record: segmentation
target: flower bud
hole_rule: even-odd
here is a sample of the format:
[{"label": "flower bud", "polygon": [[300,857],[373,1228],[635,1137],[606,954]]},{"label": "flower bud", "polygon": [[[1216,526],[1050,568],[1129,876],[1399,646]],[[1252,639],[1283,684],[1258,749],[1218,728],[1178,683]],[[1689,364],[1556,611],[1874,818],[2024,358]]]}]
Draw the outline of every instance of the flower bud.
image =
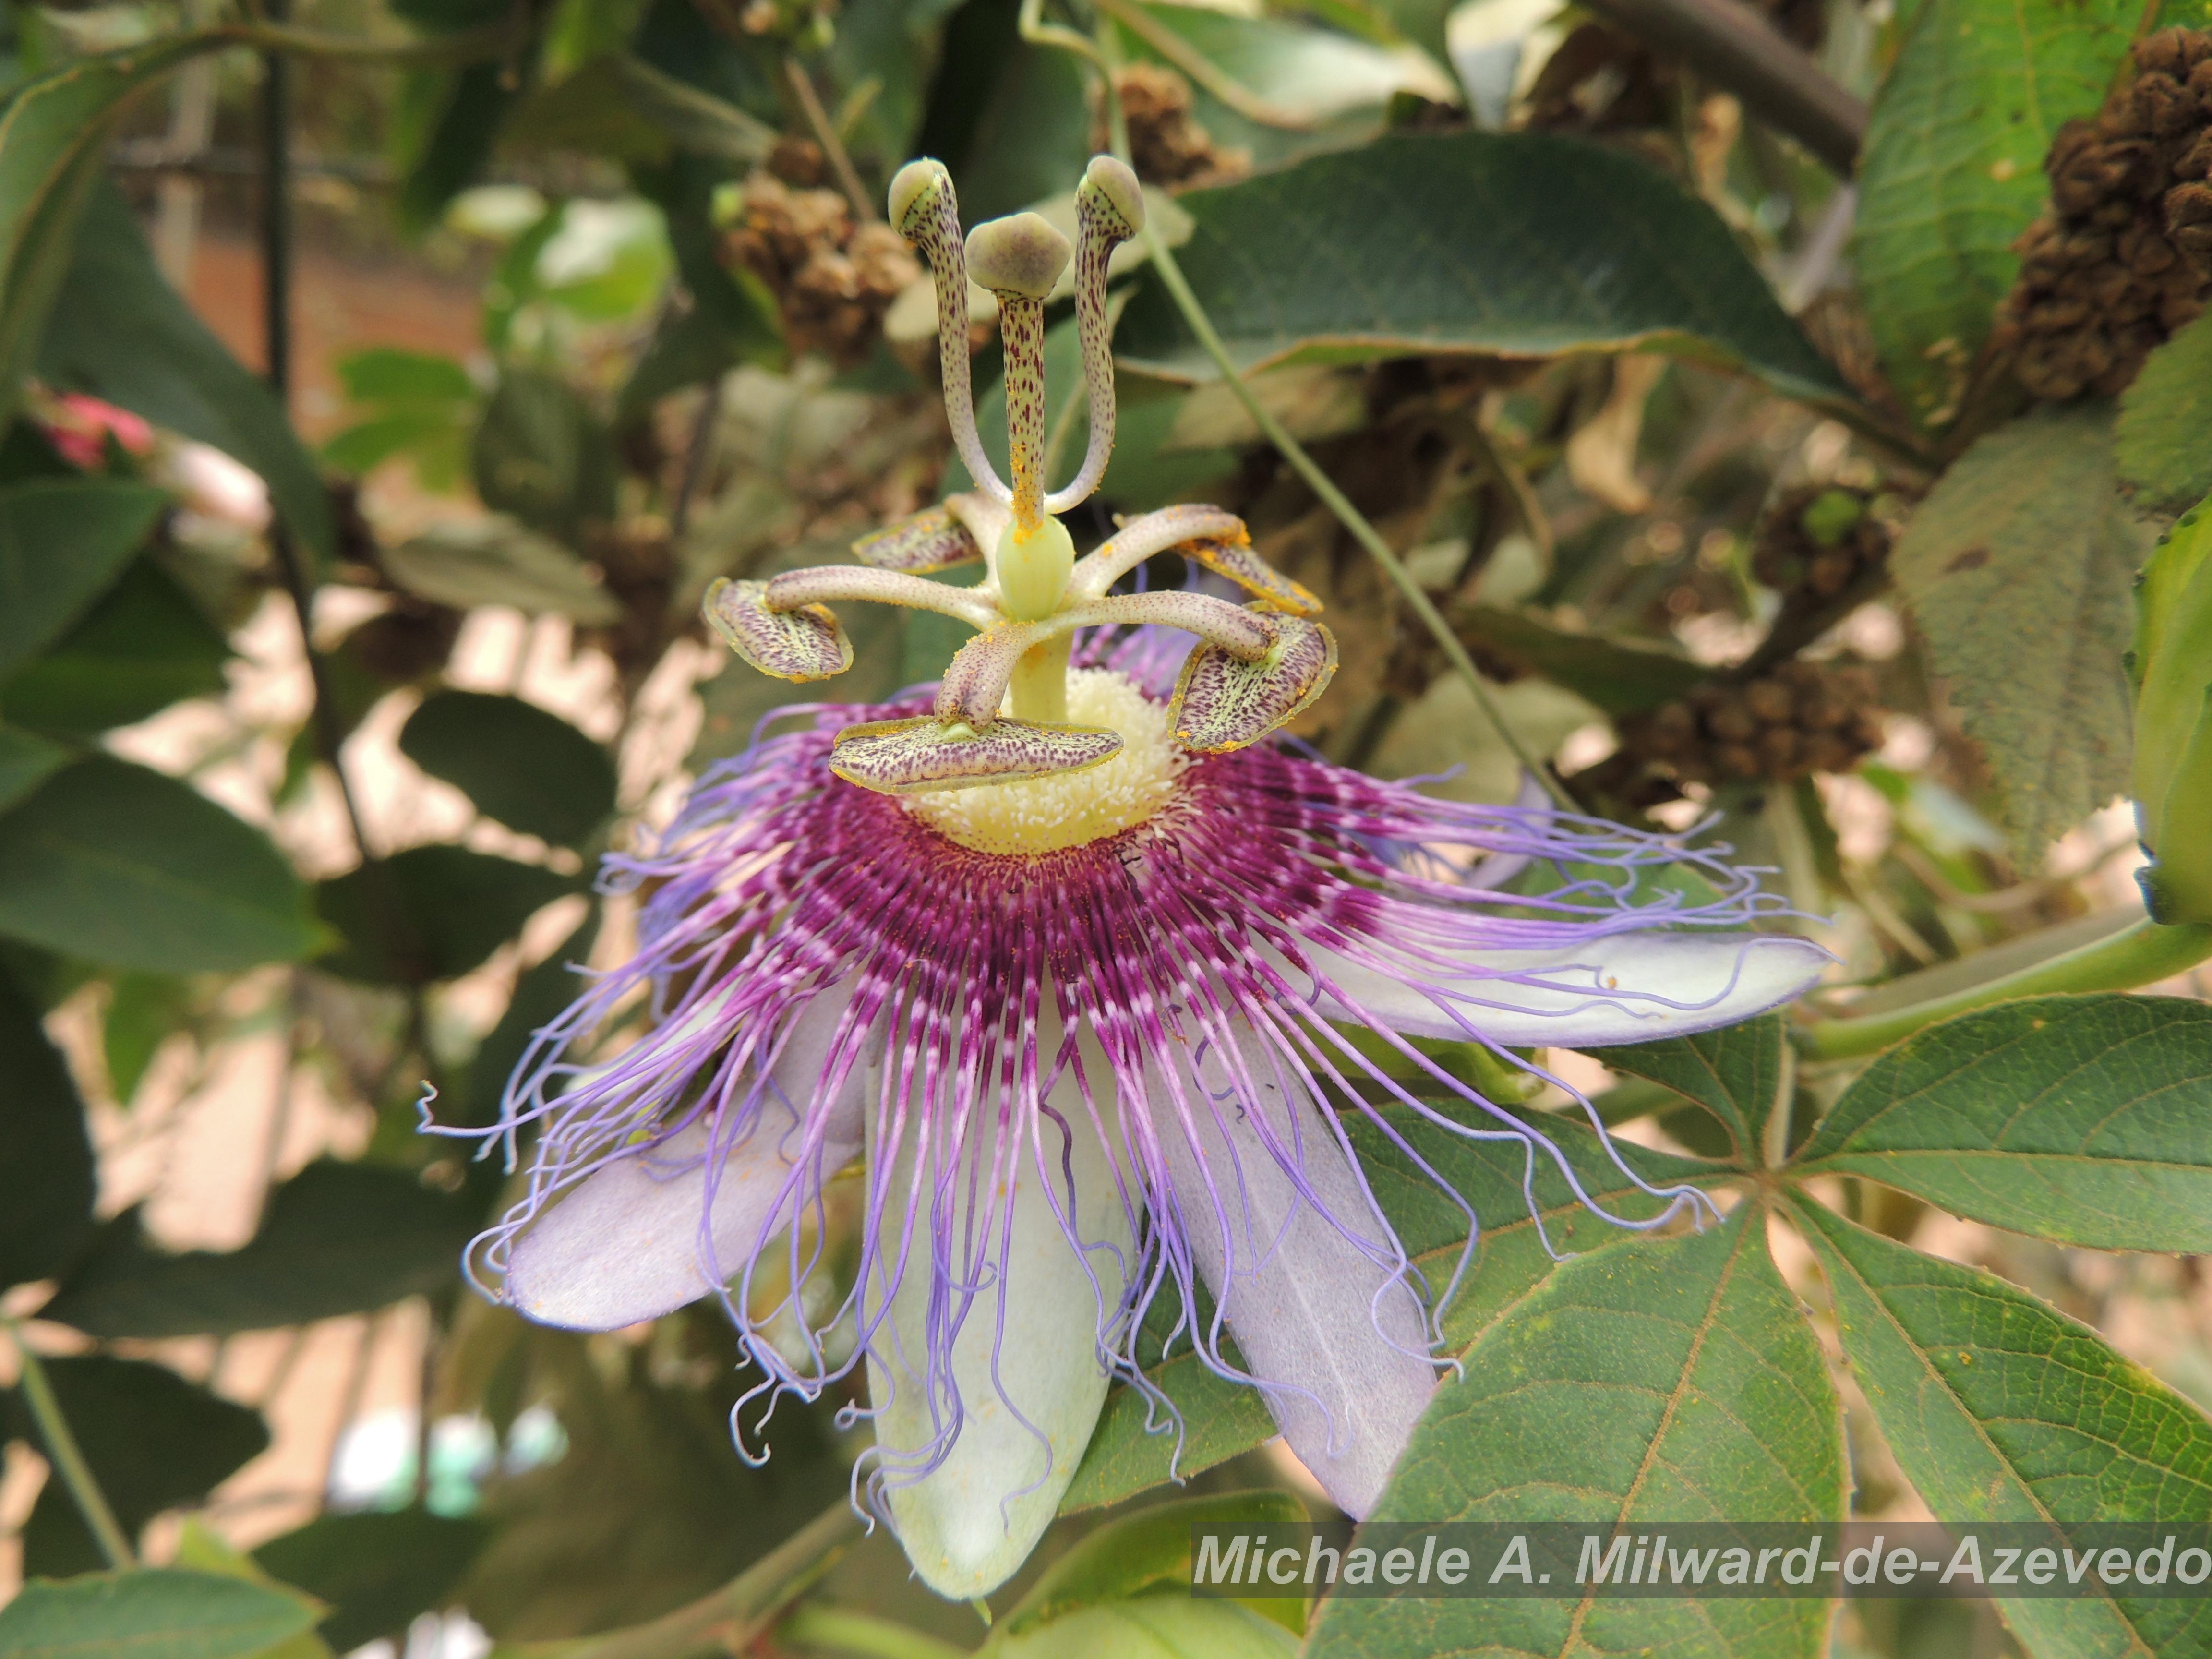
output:
[{"label": "flower bud", "polygon": [[1072,255],[1068,239],[1036,212],[1026,212],[980,224],[968,234],[966,250],[970,275],[980,286],[1001,295],[1011,294],[1041,301],[1049,295]]},{"label": "flower bud", "polygon": [[2212,922],[2212,500],[2185,514],[2155,550],[2137,582],[2137,629],[2128,666],[2136,688],[2134,781],[2139,836],[2154,861],[2138,875],[2152,918],[2161,923]]}]

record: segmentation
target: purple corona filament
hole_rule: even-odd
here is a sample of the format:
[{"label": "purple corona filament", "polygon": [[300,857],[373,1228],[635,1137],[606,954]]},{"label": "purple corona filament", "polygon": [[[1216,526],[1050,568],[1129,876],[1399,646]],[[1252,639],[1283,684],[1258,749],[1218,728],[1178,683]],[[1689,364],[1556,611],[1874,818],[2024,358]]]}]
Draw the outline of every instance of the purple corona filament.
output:
[{"label": "purple corona filament", "polygon": [[[1094,486],[1109,443],[1095,434],[1081,478],[1050,497],[1018,442],[1015,476],[860,544],[865,562],[719,588],[708,616],[748,661],[795,679],[836,673],[852,653],[824,598],[927,605],[980,629],[935,686],[888,705],[787,708],[802,722],[709,771],[647,850],[608,858],[602,889],[640,896],[636,951],[533,1037],[491,1131],[471,1131],[528,1168],[525,1195],[470,1253],[478,1286],[549,1324],[613,1329],[717,1297],[760,1378],[749,1399],[813,1398],[862,1368],[877,1443],[856,1472],[927,1583],[950,1595],[983,1594],[1018,1568],[1066,1492],[1113,1378],[1144,1392],[1161,1431],[1180,1425],[1139,1364],[1139,1330],[1160,1297],[1182,1312],[1171,1342],[1261,1393],[1293,1449],[1354,1516],[1371,1506],[1439,1375],[1439,1316],[1474,1254],[1478,1217],[1448,1280],[1425,1279],[1378,1205],[1343,1121],[1354,1110],[1441,1186],[1378,1101],[1450,1135],[1519,1144],[1528,1197],[1545,1164],[1601,1215],[1541,1119],[1490,1100],[1425,1056],[1411,1038],[1455,1039],[1507,1051],[1629,1042],[1727,1024],[1788,1001],[1820,975],[1824,951],[1753,925],[1784,907],[1710,852],[1546,807],[1452,805],[1306,756],[1268,735],[1321,693],[1336,659],[1314,599],[1256,560],[1231,514],[1186,506],[1142,517],[1078,562],[1050,514]],[[1087,177],[1078,301],[1095,415],[1111,420],[1103,252],[1143,222],[1134,181],[1102,161]],[[894,184],[891,218],[925,247],[945,295],[966,291],[949,180],[918,163]],[[1022,225],[970,235],[1005,293],[1041,307],[1066,251]],[[1170,545],[1255,597],[1243,608],[1194,594],[1114,598],[1115,580]],[[833,1262],[833,1182],[856,1196],[858,1264]],[[1692,1187],[1651,1188],[1613,1153],[1626,1176],[1664,1204],[1645,1228],[1709,1202]],[[982,556],[992,568],[977,588],[937,589],[926,574]],[[1648,878],[1685,867],[1711,893],[1697,902]],[[1530,895],[1502,884],[1547,863],[1565,884]]]}]

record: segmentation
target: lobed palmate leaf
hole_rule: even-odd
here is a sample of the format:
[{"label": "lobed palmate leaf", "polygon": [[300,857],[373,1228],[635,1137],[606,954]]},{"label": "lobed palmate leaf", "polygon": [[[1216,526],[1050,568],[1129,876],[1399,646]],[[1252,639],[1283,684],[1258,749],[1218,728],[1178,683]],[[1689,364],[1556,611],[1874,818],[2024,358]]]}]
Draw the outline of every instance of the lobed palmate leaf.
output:
[{"label": "lobed palmate leaf", "polygon": [[880,793],[898,793],[973,787],[1085,769],[1110,759],[1122,749],[1121,737],[1109,730],[1002,718],[982,728],[926,717],[855,725],[841,732],[830,759],[830,770],[846,781]]},{"label": "lobed palmate leaf", "polygon": [[1249,746],[1297,715],[1320,696],[1337,671],[1338,655],[1334,636],[1325,625],[1288,615],[1259,612],[1275,640],[1265,656],[1253,662],[1240,661],[1216,645],[1203,644],[1185,661],[1176,690],[1173,708],[1176,740],[1196,752],[1218,754]]},{"label": "lobed palmate leaf", "polygon": [[854,657],[852,644],[833,613],[822,605],[803,605],[790,611],[771,611],[764,602],[769,584],[762,581],[720,579],[710,587],[704,600],[703,613],[720,637],[750,665],[773,677],[799,683],[831,678],[850,668]]}]

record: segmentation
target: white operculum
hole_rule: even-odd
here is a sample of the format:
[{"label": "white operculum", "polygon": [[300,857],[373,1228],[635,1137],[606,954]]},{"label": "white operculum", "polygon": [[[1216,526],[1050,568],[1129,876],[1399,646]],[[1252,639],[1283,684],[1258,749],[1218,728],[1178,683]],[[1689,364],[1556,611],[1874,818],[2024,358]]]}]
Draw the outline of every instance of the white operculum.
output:
[{"label": "white operculum", "polygon": [[[703,1120],[594,1172],[555,1201],[517,1242],[507,1261],[504,1299],[540,1323],[586,1330],[614,1329],[662,1316],[702,1297],[745,1266],[770,1223],[805,1211],[823,1181],[852,1161],[862,1143],[861,1103],[878,1093],[882,1040],[872,1033],[834,1098],[817,1098],[833,1039],[854,994],[849,982],[817,994],[798,1017],[772,1071],[775,1089],[764,1091],[750,1131],[725,1152],[712,1197],[712,1273],[702,1243],[707,1203],[710,1124]],[[795,1159],[804,1160],[806,1121],[822,1119],[819,1170],[808,1170],[794,1205],[790,1189]]]},{"label": "white operculum", "polygon": [[[1332,1018],[1370,1021],[1412,1035],[1456,1040],[1474,1034],[1501,1046],[1584,1048],[1640,1042],[1732,1024],[1787,1003],[1814,985],[1833,958],[1817,944],[1784,934],[1669,933],[1655,928],[1583,938],[1569,945],[1540,950],[1447,950],[1410,939],[1378,952],[1393,971],[1381,971],[1310,943],[1302,946],[1312,965],[1341,995],[1323,998],[1322,1011]],[[1312,977],[1271,950],[1266,952],[1296,992],[1304,994]]]},{"label": "white operculum", "polygon": [[[1096,1425],[1110,1376],[1100,1353],[1100,1330],[1117,1313],[1134,1238],[1112,1161],[1070,1071],[1047,1097],[1073,1137],[1044,1115],[1032,1140],[1028,1110],[1012,1113],[1012,1147],[1000,1147],[997,1091],[987,1089],[971,1112],[969,1141],[951,1169],[951,1110],[939,1104],[915,1188],[919,1103],[911,1102],[902,1141],[884,1175],[878,1111],[867,1112],[871,1181],[887,1181],[878,1261],[863,1290],[864,1318],[881,1308],[887,1281],[897,1272],[910,1194],[918,1207],[889,1312],[869,1351],[868,1380],[891,1521],[917,1574],[936,1592],[960,1600],[988,1593],[1018,1569],[1057,1512]],[[949,1370],[929,1379],[927,1314],[933,1293],[944,1298],[942,1317],[958,1318]],[[1111,1122],[1112,1081],[1095,1046],[1086,1040],[1085,1066],[1103,1116]],[[941,1462],[917,1480],[910,1475],[957,1410],[960,1431]],[[948,1258],[933,1265],[929,1194],[949,1182],[946,1211],[935,1248]],[[1060,1040],[1057,1021],[1047,1016],[1039,1034],[1040,1073],[1048,1070]],[[1070,1225],[1087,1249],[1080,1258],[1067,1235]],[[985,1212],[970,1219],[971,1189]],[[1006,1231],[1007,1186],[1012,1186],[1011,1230]],[[983,1176],[969,1185],[979,1158]]]},{"label": "white operculum", "polygon": [[1374,1204],[1334,1127],[1294,1069],[1239,1022],[1240,1078],[1212,1045],[1196,1066],[1187,1048],[1177,1068],[1182,1103],[1198,1132],[1194,1146],[1157,1062],[1146,1069],[1149,1116],[1194,1261],[1253,1375],[1266,1385],[1268,1405],[1288,1443],[1342,1510],[1358,1518],[1370,1510],[1434,1388],[1425,1314],[1402,1267],[1402,1248]]}]

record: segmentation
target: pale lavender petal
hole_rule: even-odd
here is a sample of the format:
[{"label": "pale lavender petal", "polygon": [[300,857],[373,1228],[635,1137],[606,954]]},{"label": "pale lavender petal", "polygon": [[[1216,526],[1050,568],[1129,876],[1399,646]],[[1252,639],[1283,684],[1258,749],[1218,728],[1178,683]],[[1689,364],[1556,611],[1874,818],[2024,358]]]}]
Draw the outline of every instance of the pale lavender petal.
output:
[{"label": "pale lavender petal", "polygon": [[[1492,853],[1481,859],[1468,876],[1466,885],[1474,890],[1495,890],[1512,879],[1534,861],[1534,855],[1527,850],[1516,853]],[[1540,822],[1552,806],[1551,797],[1542,781],[1532,773],[1523,772],[1522,785],[1511,808],[1517,814],[1524,815],[1532,822]]]},{"label": "pale lavender petal", "polygon": [[[771,1098],[745,1138],[726,1154],[715,1187],[711,1217],[712,1265],[703,1256],[701,1223],[706,1203],[709,1129],[696,1121],[640,1153],[604,1165],[555,1202],[517,1241],[507,1262],[505,1299],[538,1323],[586,1330],[616,1329],[669,1313],[706,1295],[750,1261],[769,1221],[791,1212],[790,1178],[802,1136],[792,1115]],[[794,1108],[824,1117],[819,1176],[824,1180],[854,1160],[862,1140],[861,1103],[871,1068],[856,1065],[834,1101],[812,1099],[832,1036],[852,995],[848,987],[818,995],[799,1018],[773,1072],[776,1086]]]},{"label": "pale lavender petal", "polygon": [[[1321,1004],[1331,1018],[1375,1023],[1409,1035],[1449,1039],[1476,1038],[1501,1046],[1590,1048],[1651,1041],[1732,1024],[1786,1004],[1814,984],[1834,959],[1819,945],[1791,935],[1647,931],[1598,935],[1547,950],[1380,949],[1362,940],[1347,954],[1310,943],[1303,949],[1325,984]],[[1294,985],[1310,978],[1286,964],[1281,970]]]},{"label": "pale lavender petal", "polygon": [[[1110,1376],[1103,1342],[1121,1307],[1134,1237],[1111,1155],[1094,1127],[1071,1074],[1064,1073],[1048,1097],[1034,1142],[1006,1143],[997,1130],[978,1126],[958,1152],[929,1127],[911,1126],[886,1160],[879,1118],[870,1115],[872,1182],[887,1195],[874,1274],[863,1288],[864,1323],[888,1313],[889,1338],[871,1346],[867,1373],[886,1507],[917,1575],[939,1593],[958,1600],[989,1593],[1018,1569],[1056,1515],[1097,1422]],[[936,1217],[906,1223],[920,1158],[923,1200],[936,1193]],[[1041,1047],[1048,1064],[1059,1032],[1050,1021]]]},{"label": "pale lavender petal", "polygon": [[1337,1133],[1293,1068],[1242,1027],[1238,1078],[1216,1048],[1195,1066],[1196,1091],[1184,1091],[1199,1139],[1170,1122],[1171,1091],[1156,1066],[1148,1072],[1146,1091],[1175,1203],[1192,1255],[1243,1355],[1289,1444],[1340,1508],[1357,1518],[1370,1509],[1432,1392],[1437,1371],[1429,1359],[1425,1316],[1413,1291],[1402,1246],[1376,1206]]}]

